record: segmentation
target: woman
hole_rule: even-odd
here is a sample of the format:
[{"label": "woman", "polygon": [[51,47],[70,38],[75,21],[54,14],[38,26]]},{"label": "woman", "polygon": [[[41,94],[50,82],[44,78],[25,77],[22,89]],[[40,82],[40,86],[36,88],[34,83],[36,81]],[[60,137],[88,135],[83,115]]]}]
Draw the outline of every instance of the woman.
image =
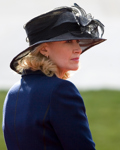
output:
[{"label": "woman", "polygon": [[99,26],[102,32],[104,31],[104,27],[101,22],[92,18],[90,14],[87,15],[83,9],[76,4],[71,7],[64,7],[58,8],[30,20],[24,27],[27,33],[28,39],[30,46],[25,50],[18,54],[12,61],[10,65],[11,69],[22,75],[21,81],[15,84],[9,91],[5,100],[3,112],[3,130],[6,143],[8,150],[95,150],[95,145],[92,138],[88,123],[83,100],[77,88],[70,82],[66,80],[69,76],[69,70],[77,70],[79,67],[79,58],[82,53],[91,47],[104,41],[106,41],[99,36]]}]

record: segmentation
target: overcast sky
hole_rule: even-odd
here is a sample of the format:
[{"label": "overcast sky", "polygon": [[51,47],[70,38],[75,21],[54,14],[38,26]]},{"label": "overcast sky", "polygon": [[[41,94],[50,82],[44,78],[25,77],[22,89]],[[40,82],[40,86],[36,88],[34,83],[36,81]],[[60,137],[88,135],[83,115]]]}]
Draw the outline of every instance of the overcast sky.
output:
[{"label": "overcast sky", "polygon": [[120,4],[120,0],[75,0],[77,1],[69,0],[59,0],[61,1],[53,0],[50,1],[46,0],[36,0],[32,1],[28,0],[0,0],[0,41],[1,45],[0,54],[1,57],[0,62],[1,66],[0,81],[0,88],[8,88],[13,85],[16,81],[20,79],[20,76],[11,71],[9,67],[9,64],[13,57],[23,50],[27,48],[29,44],[25,42],[26,34],[23,28],[24,24],[31,19],[56,7],[63,6],[71,6],[75,2],[79,4],[83,8],[84,8],[87,13],[91,13],[94,18],[99,19],[105,26],[105,31],[104,38],[107,38],[107,41],[89,50],[81,56],[81,69],[70,79],[74,84],[82,89],[99,88],[115,88],[120,89],[120,38],[118,33],[120,33],[119,29],[120,25],[120,10],[119,8]]}]

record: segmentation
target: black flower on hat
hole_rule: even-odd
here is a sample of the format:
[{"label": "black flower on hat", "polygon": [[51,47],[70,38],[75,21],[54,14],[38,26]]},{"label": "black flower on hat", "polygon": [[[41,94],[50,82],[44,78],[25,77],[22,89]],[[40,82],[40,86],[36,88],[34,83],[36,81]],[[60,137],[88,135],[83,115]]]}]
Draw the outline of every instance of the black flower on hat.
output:
[{"label": "black flower on hat", "polygon": [[[74,6],[72,6],[73,13],[76,20],[79,26],[80,26],[81,32],[86,32],[94,36],[95,37],[102,37],[102,36],[104,33],[104,25],[98,20],[93,18],[91,14],[89,13],[88,15],[85,11],[85,10],[75,3],[74,2]],[[101,30],[101,35],[98,34],[100,34],[99,31],[99,27]]]}]

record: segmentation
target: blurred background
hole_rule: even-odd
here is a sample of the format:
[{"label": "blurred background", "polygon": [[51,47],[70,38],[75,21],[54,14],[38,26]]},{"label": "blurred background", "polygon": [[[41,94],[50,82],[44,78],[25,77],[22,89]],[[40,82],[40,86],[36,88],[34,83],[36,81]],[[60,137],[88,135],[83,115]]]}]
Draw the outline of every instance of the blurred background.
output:
[{"label": "blurred background", "polygon": [[[69,0],[59,0],[61,1],[53,0],[33,0],[0,0],[0,65],[0,90],[1,88],[0,97],[1,102],[0,104],[1,112],[2,108],[3,102],[6,92],[14,83],[18,81],[21,77],[10,69],[9,66],[10,61],[20,52],[28,47],[28,43],[26,41],[26,34],[23,28],[24,24],[31,19],[56,7],[63,6],[71,6],[75,2],[79,4],[87,13],[91,13],[94,18],[100,20],[105,26],[105,32],[103,38],[108,40],[92,48],[83,54],[82,54],[80,59],[81,61],[80,69],[69,79],[71,81],[78,87],[85,101],[87,108],[87,112],[93,136],[98,145],[96,149],[106,150],[111,148],[112,150],[114,149],[118,150],[120,146],[119,144],[120,138],[120,133],[119,129],[120,123],[119,112],[120,114],[119,108],[120,104],[119,100],[120,92],[120,28],[120,0],[75,0],[77,1]],[[0,139],[0,146],[3,141],[3,137],[1,134]],[[3,143],[1,150],[5,150],[5,146]],[[93,116],[96,114],[95,118]]]}]

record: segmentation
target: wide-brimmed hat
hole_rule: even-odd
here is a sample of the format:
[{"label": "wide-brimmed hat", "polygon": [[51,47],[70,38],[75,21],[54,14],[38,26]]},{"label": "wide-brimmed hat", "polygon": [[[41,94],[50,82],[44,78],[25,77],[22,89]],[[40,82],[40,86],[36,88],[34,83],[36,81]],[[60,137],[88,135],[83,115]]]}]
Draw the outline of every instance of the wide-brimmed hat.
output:
[{"label": "wide-brimmed hat", "polygon": [[26,31],[27,35],[27,39],[29,42],[29,46],[28,48],[24,50],[15,57],[13,59],[10,64],[11,69],[12,69],[17,72],[16,68],[18,64],[18,60],[19,60],[34,50],[35,47],[42,43],[59,41],[72,40],[80,40],[80,44],[82,51],[82,53],[89,49],[90,48],[106,40],[106,39],[101,38],[104,32],[104,26],[99,20],[95,19],[90,15],[92,14],[86,14],[85,10],[83,9],[75,3],[74,6],[70,7],[60,7],[55,9],[51,11],[34,18],[25,24],[24,28]]}]

